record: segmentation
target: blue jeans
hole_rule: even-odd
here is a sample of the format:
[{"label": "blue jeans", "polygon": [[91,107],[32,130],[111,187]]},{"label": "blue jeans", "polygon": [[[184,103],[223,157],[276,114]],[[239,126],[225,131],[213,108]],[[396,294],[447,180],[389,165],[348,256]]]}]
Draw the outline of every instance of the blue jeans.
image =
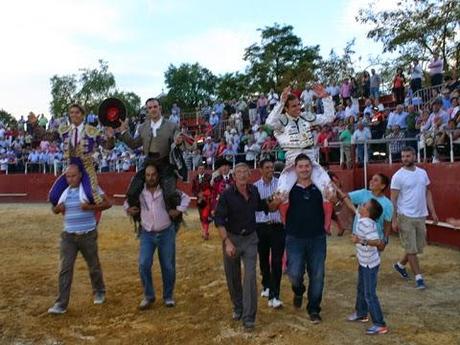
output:
[{"label": "blue jeans", "polygon": [[372,268],[364,267],[359,264],[356,306],[356,312],[359,317],[367,316],[369,312],[370,314],[374,325],[381,326],[385,326],[383,315],[379,301],[376,292],[379,266]]},{"label": "blue jeans", "polygon": [[364,164],[365,159],[365,155],[364,146],[366,144],[357,144],[356,147],[356,152],[359,165],[360,164]]},{"label": "blue jeans", "polygon": [[374,99],[378,99],[379,97],[379,87],[371,87],[370,90],[370,96],[374,98]]},{"label": "blue jeans", "polygon": [[144,290],[144,295],[146,299],[153,301],[155,298],[155,293],[152,278],[152,271],[153,257],[156,249],[158,248],[158,254],[160,263],[163,285],[163,299],[172,299],[176,276],[175,265],[175,244],[176,232],[173,224],[164,230],[159,232],[148,232],[142,229],[140,233],[139,271]]},{"label": "blue jeans", "polygon": [[324,285],[325,267],[326,252],[327,247],[326,242],[326,236],[324,235],[312,238],[298,238],[288,235],[286,238],[286,246],[288,266],[287,271],[292,287],[293,292],[298,296],[302,296],[306,289],[304,284],[305,266],[309,277],[308,294],[308,300],[307,311],[309,314],[320,313],[321,309],[320,307]]}]

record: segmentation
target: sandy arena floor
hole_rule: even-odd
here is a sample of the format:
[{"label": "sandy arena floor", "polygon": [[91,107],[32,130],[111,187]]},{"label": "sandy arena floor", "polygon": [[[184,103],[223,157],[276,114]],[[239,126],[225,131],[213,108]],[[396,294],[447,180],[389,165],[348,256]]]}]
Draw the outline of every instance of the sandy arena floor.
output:
[{"label": "sandy arena floor", "polygon": [[[59,317],[47,315],[47,310],[54,301],[57,289],[58,241],[62,223],[61,216],[52,216],[48,205],[1,204],[0,209],[0,344],[282,344],[437,344],[441,345],[460,344],[460,252],[429,245],[421,259],[421,264],[426,276],[427,291],[414,290],[414,281],[402,281],[392,270],[391,265],[401,254],[398,238],[394,237],[383,255],[383,263],[379,278],[379,295],[390,331],[387,335],[374,337],[364,336],[365,325],[346,323],[345,318],[354,308],[357,263],[354,256],[354,249],[347,236],[329,238],[326,285],[323,301],[322,324],[314,326],[308,322],[305,310],[295,311],[292,305],[292,295],[286,277],[282,278],[282,297],[285,307],[276,311],[268,308],[265,300],[260,299],[256,330],[251,333],[244,332],[240,324],[230,320],[231,308],[223,271],[220,243],[214,230],[210,242],[201,241],[196,210],[191,210],[187,218],[187,228],[180,231],[177,241],[177,262],[176,308],[166,309],[159,300],[150,311],[141,312],[136,309],[142,295],[137,268],[138,243],[132,231],[132,226],[120,207],[115,207],[104,214],[99,232],[100,255],[107,289],[107,304],[100,306],[93,305],[87,268],[80,255],[77,261],[68,313]],[[154,273],[157,295],[162,296],[157,256],[154,263]]]}]

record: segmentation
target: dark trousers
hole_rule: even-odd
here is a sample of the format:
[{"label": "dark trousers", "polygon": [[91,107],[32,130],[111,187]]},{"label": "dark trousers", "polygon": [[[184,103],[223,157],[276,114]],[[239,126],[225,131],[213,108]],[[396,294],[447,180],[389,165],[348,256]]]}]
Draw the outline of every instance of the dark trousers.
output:
[{"label": "dark trousers", "polygon": [[[236,257],[229,257],[225,252],[225,247],[223,244],[224,267],[228,288],[234,311],[242,314],[242,318],[243,322],[254,322],[256,317],[257,305],[257,280],[256,276],[257,248],[258,239],[256,231],[247,236],[236,235],[228,233],[229,238],[236,248]],[[243,262],[244,268],[244,279],[242,283],[241,268],[241,261]]]},{"label": "dark trousers", "polygon": [[322,235],[317,237],[309,238],[298,238],[287,235],[286,240],[286,246],[288,265],[287,272],[292,285],[292,289],[295,295],[302,296],[306,289],[304,284],[305,266],[309,277],[308,293],[307,295],[308,299],[307,312],[310,314],[320,313],[321,309],[320,307],[324,285],[326,250],[326,236]]},{"label": "dark trousers", "polygon": [[422,88],[422,82],[421,78],[411,79],[410,86],[413,93],[414,93],[418,90]]},{"label": "dark trousers", "polygon": [[443,74],[441,73],[437,74],[435,74],[431,76],[431,84],[432,86],[436,86],[442,84],[443,80]]},{"label": "dark trousers", "polygon": [[378,276],[379,266],[372,268],[364,267],[359,264],[356,306],[356,312],[359,317],[367,316],[370,313],[373,323],[378,326],[385,326],[382,310],[376,292]]},{"label": "dark trousers", "polygon": [[397,88],[393,88],[393,89],[395,100],[396,105],[403,104],[404,104],[405,92],[405,91],[404,87],[401,87]]},{"label": "dark trousers", "polygon": [[285,231],[282,224],[275,224],[259,223],[257,226],[257,234],[259,239],[258,246],[259,262],[262,279],[262,285],[264,289],[268,288],[270,292],[269,299],[275,298],[279,299],[280,291],[280,286],[282,275],[282,259],[285,247]]},{"label": "dark trousers", "polygon": [[68,305],[69,301],[75,261],[78,253],[80,251],[84,258],[88,266],[89,270],[93,293],[100,292],[105,292],[105,287],[103,279],[102,270],[98,256],[97,235],[97,231],[93,230],[88,233],[80,235],[65,232],[61,233],[60,252],[59,292],[59,295],[55,302],[65,309]]}]

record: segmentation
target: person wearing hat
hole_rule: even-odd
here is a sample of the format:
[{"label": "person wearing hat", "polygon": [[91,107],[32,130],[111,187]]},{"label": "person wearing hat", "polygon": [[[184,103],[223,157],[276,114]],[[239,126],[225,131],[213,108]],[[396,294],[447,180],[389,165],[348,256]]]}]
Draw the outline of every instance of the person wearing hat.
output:
[{"label": "person wearing hat", "polygon": [[192,190],[193,196],[197,197],[197,205],[199,213],[202,230],[202,236],[204,240],[209,240],[209,226],[211,219],[212,194],[211,179],[211,175],[205,171],[205,165],[202,161],[198,166],[196,175],[192,182]]},{"label": "person wearing hat", "polygon": [[[63,123],[60,125],[57,132],[48,132],[38,124],[38,118],[31,112],[28,117],[28,124],[32,134],[35,143],[45,140],[52,142],[61,139],[63,143],[64,156],[68,161],[69,164],[74,164],[78,166],[82,173],[81,183],[86,196],[90,204],[100,204],[102,199],[97,191],[97,178],[93,160],[93,155],[101,144],[105,149],[112,149],[114,146],[114,139],[106,132],[106,136],[93,126],[85,125],[84,121],[85,117],[85,111],[83,107],[78,104],[72,104],[69,108],[70,125]],[[53,206],[56,206],[63,192],[69,187],[64,173],[54,183],[49,193],[49,199]]]},{"label": "person wearing hat", "polygon": [[212,191],[212,210],[215,210],[216,207],[221,194],[234,183],[233,175],[230,170],[231,164],[229,161],[224,158],[219,158],[216,162],[215,166],[216,170],[211,181]]}]

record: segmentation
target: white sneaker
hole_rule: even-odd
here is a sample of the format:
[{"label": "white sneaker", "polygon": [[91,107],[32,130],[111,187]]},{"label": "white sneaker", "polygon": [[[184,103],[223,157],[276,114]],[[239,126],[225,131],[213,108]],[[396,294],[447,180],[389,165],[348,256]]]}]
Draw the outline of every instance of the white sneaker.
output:
[{"label": "white sneaker", "polygon": [[283,303],[282,301],[276,298],[274,298],[268,301],[268,306],[274,308],[274,309],[278,309],[278,308],[282,307]]},{"label": "white sneaker", "polygon": [[66,309],[62,307],[57,303],[52,306],[52,307],[48,309],[48,314],[50,314],[57,315],[66,313]]},{"label": "white sneaker", "polygon": [[265,289],[263,289],[261,293],[261,297],[268,298],[269,296],[269,289],[267,288]]}]

